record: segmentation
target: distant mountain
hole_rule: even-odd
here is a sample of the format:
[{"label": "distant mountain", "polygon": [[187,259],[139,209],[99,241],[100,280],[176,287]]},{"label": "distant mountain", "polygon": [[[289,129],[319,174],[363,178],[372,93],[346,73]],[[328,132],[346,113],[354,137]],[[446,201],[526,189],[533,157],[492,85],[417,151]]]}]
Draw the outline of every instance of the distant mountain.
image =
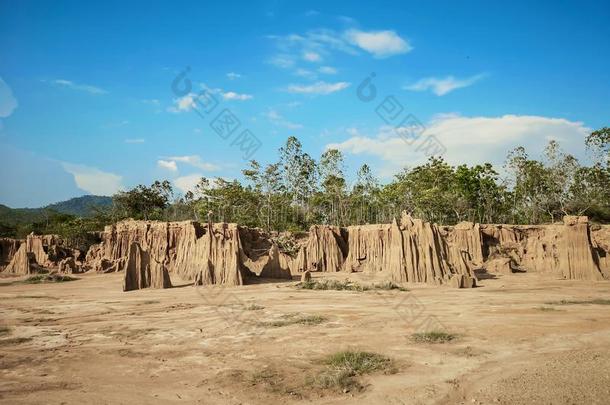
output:
[{"label": "distant mountain", "polygon": [[64,201],[48,205],[41,208],[11,208],[0,204],[0,222],[10,225],[35,222],[45,219],[47,210],[53,210],[58,212],[82,217],[91,215],[95,212],[94,208],[102,208],[112,206],[112,198],[106,196],[86,195],[81,197],[77,197]]}]

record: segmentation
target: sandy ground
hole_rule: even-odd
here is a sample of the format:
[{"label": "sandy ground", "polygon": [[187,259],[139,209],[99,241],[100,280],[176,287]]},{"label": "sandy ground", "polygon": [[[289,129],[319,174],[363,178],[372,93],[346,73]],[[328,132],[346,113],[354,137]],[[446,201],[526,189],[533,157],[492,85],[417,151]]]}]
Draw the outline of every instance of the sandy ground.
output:
[{"label": "sandy ground", "polygon": [[[122,275],[86,275],[73,282],[38,285],[12,283],[13,279],[0,279],[0,308],[2,332],[0,336],[0,403],[34,403],[57,404],[154,404],[167,403],[230,404],[309,403],[332,404],[355,403],[378,404],[473,403],[607,404],[610,397],[610,306],[593,304],[547,305],[548,301],[610,298],[610,284],[556,280],[532,274],[518,274],[480,281],[481,287],[467,291],[410,284],[409,291],[315,291],[295,289],[294,283],[265,283],[234,288],[196,288],[189,286],[164,290],[121,291]],[[362,390],[320,389],[309,382],[320,372],[324,356],[345,349],[368,350],[394,359],[395,371],[361,376]],[[269,326],[269,322],[291,313],[325,315],[329,319],[320,325]],[[442,344],[417,344],[409,338],[413,332],[440,329],[459,335],[455,341]],[[263,309],[249,309],[254,303]]]}]

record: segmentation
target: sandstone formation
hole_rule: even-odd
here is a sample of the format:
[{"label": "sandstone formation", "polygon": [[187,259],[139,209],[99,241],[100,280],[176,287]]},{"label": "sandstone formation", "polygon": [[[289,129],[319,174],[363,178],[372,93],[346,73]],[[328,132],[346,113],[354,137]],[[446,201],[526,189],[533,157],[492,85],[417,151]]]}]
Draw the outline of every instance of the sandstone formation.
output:
[{"label": "sandstone formation", "polygon": [[10,260],[4,271],[16,274],[30,274],[40,266],[69,273],[81,271],[104,272],[125,271],[125,290],[153,287],[166,288],[171,285],[169,276],[198,285],[242,285],[251,277],[291,279],[293,275],[315,272],[360,272],[375,273],[399,283],[408,282],[450,285],[463,288],[476,286],[477,271],[508,275],[517,272],[537,272],[568,279],[599,280],[610,278],[610,226],[589,225],[586,217],[566,217],[563,223],[547,225],[499,225],[462,222],[454,226],[440,226],[404,215],[390,224],[381,224],[341,227],[322,225],[312,226],[308,234],[271,233],[227,223],[203,224],[194,221],[168,222],[126,220],[107,227],[100,235],[101,242],[92,246],[85,255],[64,246],[60,237],[29,235],[25,241],[0,240],[1,258],[6,262]]},{"label": "sandstone formation", "polygon": [[311,281],[312,277],[311,278],[311,273],[308,271],[306,271],[302,273],[301,277],[301,281],[302,283]]},{"label": "sandstone formation", "polygon": [[278,247],[274,242],[269,251],[259,276],[265,278],[269,278],[292,279],[290,266],[292,259],[287,255],[279,251]]},{"label": "sandstone formation", "polygon": [[35,272],[36,261],[33,253],[28,252],[26,243],[22,243],[21,245],[6,268],[5,267],[4,272],[19,275],[26,275]]},{"label": "sandstone formation", "polygon": [[309,238],[307,244],[300,249],[293,267],[297,271],[311,271],[334,272],[340,271],[343,268],[345,243],[341,235],[341,229],[337,227],[322,225],[313,225],[309,231]]},{"label": "sandstone formation", "polygon": [[171,288],[171,282],[166,268],[164,264],[157,261],[146,250],[142,249],[138,242],[132,242],[128,250],[127,255],[122,271],[124,271],[123,291],[128,291],[145,288]]},{"label": "sandstone formation", "polygon": [[11,261],[19,249],[20,245],[24,242],[20,240],[8,238],[0,238],[0,272],[4,270],[5,268]]}]

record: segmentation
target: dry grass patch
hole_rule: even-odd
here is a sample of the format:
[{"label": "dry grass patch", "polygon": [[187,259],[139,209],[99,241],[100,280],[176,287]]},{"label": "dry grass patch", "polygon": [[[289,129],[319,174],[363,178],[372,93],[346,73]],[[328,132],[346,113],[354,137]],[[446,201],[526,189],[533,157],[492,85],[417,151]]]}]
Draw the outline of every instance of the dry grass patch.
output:
[{"label": "dry grass patch", "polygon": [[606,305],[610,305],[610,299],[605,299],[595,298],[597,299],[585,300],[562,300],[554,302],[548,302],[545,304],[550,305],[578,305],[583,304]]},{"label": "dry grass patch", "polygon": [[297,289],[319,290],[351,291],[358,291],[358,292],[374,290],[392,290],[407,291],[409,290],[390,281],[378,284],[364,285],[353,282],[349,280],[340,281],[338,280],[327,280],[321,281],[311,280],[295,284]]},{"label": "dry grass patch", "polygon": [[18,345],[19,344],[31,341],[33,339],[30,337],[18,337],[14,338],[4,339],[0,340],[0,346]]},{"label": "dry grass patch", "polygon": [[391,359],[385,356],[372,352],[347,350],[335,353],[325,358],[323,362],[327,367],[310,380],[310,383],[320,388],[327,389],[339,389],[346,393],[352,390],[362,390],[363,388],[357,378],[359,376],[379,371],[383,371],[389,374],[397,371]]},{"label": "dry grass patch", "polygon": [[251,311],[261,310],[265,308],[266,307],[253,303],[248,305],[243,309]]},{"label": "dry grass patch", "polygon": [[415,333],[411,335],[411,340],[417,343],[446,343],[456,339],[457,337],[456,335],[452,334],[442,331],[431,331],[427,332]]},{"label": "dry grass patch", "polygon": [[327,317],[320,315],[315,314],[311,315],[295,313],[282,315],[282,319],[268,322],[263,322],[262,325],[265,326],[277,327],[281,327],[298,324],[301,325],[309,325],[307,326],[317,325],[327,321]]},{"label": "dry grass patch", "polygon": [[50,283],[54,283],[74,281],[79,279],[70,276],[58,274],[54,273],[55,274],[40,274],[28,277],[28,278],[22,281],[22,283],[29,284]]}]

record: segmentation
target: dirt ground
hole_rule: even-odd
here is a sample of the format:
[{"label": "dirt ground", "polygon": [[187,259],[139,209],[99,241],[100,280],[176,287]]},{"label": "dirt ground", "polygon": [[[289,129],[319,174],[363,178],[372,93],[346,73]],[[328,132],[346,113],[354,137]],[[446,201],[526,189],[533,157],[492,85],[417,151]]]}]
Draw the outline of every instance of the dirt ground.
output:
[{"label": "dirt ground", "polygon": [[[0,404],[159,404],[163,403],[232,404],[306,403],[327,404],[359,403],[374,404],[474,403],[479,404],[607,404],[610,397],[610,306],[598,304],[555,304],[561,300],[610,299],[610,284],[559,280],[532,274],[514,274],[480,281],[480,288],[460,290],[411,284],[408,291],[321,291],[296,289],[293,282],[265,283],[230,288],[181,286],[165,290],[121,291],[122,274],[80,276],[78,281],[33,285],[0,279]],[[372,351],[393,359],[393,372],[379,372],[358,377],[362,389],[323,389],[312,382],[323,369],[322,358],[343,349]],[[412,333],[440,329],[458,336],[452,342],[438,344],[416,343],[411,338]],[[273,322],[294,314],[326,316],[326,321],[319,324],[295,324],[279,327]],[[348,275],[351,280],[366,283],[373,281],[360,275]],[[346,274],[318,275],[314,277],[346,278]]]}]

